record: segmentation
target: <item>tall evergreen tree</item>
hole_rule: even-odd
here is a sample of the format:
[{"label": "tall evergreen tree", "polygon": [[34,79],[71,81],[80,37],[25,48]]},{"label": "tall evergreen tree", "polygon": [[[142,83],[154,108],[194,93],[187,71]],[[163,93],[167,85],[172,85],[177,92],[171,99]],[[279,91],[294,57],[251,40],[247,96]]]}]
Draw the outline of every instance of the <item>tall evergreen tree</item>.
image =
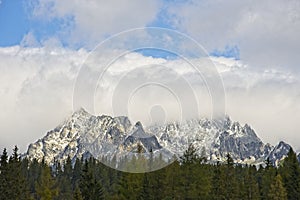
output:
[{"label": "tall evergreen tree", "polygon": [[87,159],[85,162],[84,167],[82,171],[82,176],[80,182],[80,186],[83,198],[86,200],[99,200],[104,199],[104,193],[101,182],[95,177],[95,169],[93,169],[93,162],[95,162],[96,161],[92,158],[88,161]]},{"label": "tall evergreen tree", "polygon": [[50,167],[45,164],[42,164],[41,173],[35,185],[36,192],[38,199],[43,200],[53,200],[57,195],[58,197],[58,189],[55,180],[51,175],[51,172]]},{"label": "tall evergreen tree", "polygon": [[5,147],[1,156],[0,163],[0,192],[0,199],[5,199],[8,195],[9,184],[8,181],[8,157],[6,148]]},{"label": "tall evergreen tree", "polygon": [[72,171],[72,179],[71,179],[73,190],[75,187],[75,186],[79,184],[81,178],[82,168],[83,163],[82,162],[79,158],[76,158],[74,167]]},{"label": "tall evergreen tree", "polygon": [[268,198],[274,200],[287,200],[287,194],[285,189],[283,185],[281,176],[278,173],[274,179],[270,187],[269,193],[268,194]]},{"label": "tall evergreen tree", "polygon": [[226,181],[225,174],[224,166],[219,163],[221,162],[217,162],[212,168],[213,172],[212,185],[212,191],[211,196],[213,200],[225,199],[225,195],[226,191],[225,184]]},{"label": "tall evergreen tree", "polygon": [[84,200],[81,193],[81,192],[79,188],[77,184],[75,187],[75,188],[73,196],[73,200]]},{"label": "tall evergreen tree", "polygon": [[274,178],[276,174],[276,170],[272,165],[269,159],[269,157],[266,161],[266,165],[265,168],[261,168],[258,170],[262,173],[260,189],[261,197],[263,200],[267,200],[269,199],[268,195],[269,193],[270,187]]},{"label": "tall evergreen tree", "polygon": [[279,168],[280,175],[282,176],[283,182],[287,192],[287,196],[289,200],[299,200],[300,198],[300,168],[299,163],[297,159],[296,153],[294,152],[292,148],[290,148],[289,152],[286,158],[284,159],[282,167]]},{"label": "tall evergreen tree", "polygon": [[234,163],[233,159],[229,153],[226,156],[226,164],[223,170],[225,170],[225,177],[224,175],[225,180],[222,181],[225,183],[225,193],[224,195],[226,200],[233,199],[238,199],[238,185],[236,177],[236,175],[234,167]]},{"label": "tall evergreen tree", "polygon": [[138,199],[138,198],[141,193],[143,182],[143,174],[133,173],[123,173],[119,181],[118,186],[118,195],[119,199],[129,199],[131,200]]},{"label": "tall evergreen tree", "polygon": [[18,147],[16,146],[14,147],[12,156],[9,158],[9,162],[7,165],[6,184],[6,190],[7,194],[6,199],[14,199],[18,200],[25,199],[30,199],[28,186],[25,175],[22,170],[21,161],[18,152]]},{"label": "tall evergreen tree", "polygon": [[[164,188],[163,195],[164,197],[168,197],[171,199],[178,199],[183,198],[180,193],[180,181],[179,181],[181,176],[180,173],[180,164],[178,160],[174,157],[173,160],[175,160],[174,162],[165,168],[165,178],[163,184],[163,185],[168,186]],[[156,172],[155,172],[151,174],[154,174],[154,176]]]},{"label": "tall evergreen tree", "polygon": [[260,198],[259,189],[257,181],[255,175],[256,171],[256,167],[254,166],[250,166],[245,168],[245,179],[244,177],[245,192],[243,198],[243,199],[252,200],[259,200]]},{"label": "tall evergreen tree", "polygon": [[138,199],[145,200],[152,200],[154,199],[153,194],[151,188],[152,190],[151,184],[149,180],[149,174],[147,173],[145,173],[143,179],[143,183],[142,187],[141,192]]},{"label": "tall evergreen tree", "polygon": [[180,157],[182,165],[181,168],[181,175],[182,191],[185,196],[186,197],[192,199],[198,198],[200,195],[203,199],[207,199],[210,191],[211,189],[211,179],[208,169],[207,171],[207,166],[203,163],[205,160],[203,156],[202,158],[198,156],[196,148],[191,144],[190,144],[188,148],[184,153],[182,157]]},{"label": "tall evergreen tree", "polygon": [[[63,199],[72,199],[72,192],[73,194],[72,185],[72,164],[69,155],[66,161],[63,166],[63,170],[58,170],[59,172],[57,175],[56,179],[58,180],[59,194],[57,198],[58,200]],[[60,165],[59,168],[61,169]]]}]

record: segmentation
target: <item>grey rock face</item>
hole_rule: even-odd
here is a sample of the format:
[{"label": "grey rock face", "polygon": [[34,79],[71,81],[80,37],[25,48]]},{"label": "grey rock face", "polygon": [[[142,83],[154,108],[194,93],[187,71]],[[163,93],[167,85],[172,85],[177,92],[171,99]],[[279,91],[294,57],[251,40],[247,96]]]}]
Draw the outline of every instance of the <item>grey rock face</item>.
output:
[{"label": "grey rock face", "polygon": [[268,156],[268,157],[273,165],[277,166],[278,165],[280,161],[284,159],[288,153],[291,147],[290,145],[282,141],[274,147]]},{"label": "grey rock face", "polygon": [[223,120],[194,119],[181,123],[174,122],[161,126],[156,125],[144,128],[139,121],[133,126],[127,117],[95,116],[90,114],[83,109],[80,109],[53,130],[49,131],[43,138],[29,145],[26,156],[40,160],[44,157],[45,161],[51,164],[56,160],[63,160],[70,156],[71,158],[80,157],[88,153],[96,157],[103,157],[101,156],[113,157],[113,155],[124,156],[130,152],[137,152],[138,145],[141,145],[143,153],[156,152],[165,152],[169,156],[173,154],[181,156],[191,142],[198,149],[198,153],[205,156],[211,161],[219,160],[224,161],[226,154],[229,152],[237,163],[243,163],[256,164],[263,163],[268,156],[275,165],[286,155],[290,147],[289,145],[282,142],[277,145],[273,148],[270,144],[264,144],[249,125],[242,126],[237,122],[232,122],[228,116]]}]

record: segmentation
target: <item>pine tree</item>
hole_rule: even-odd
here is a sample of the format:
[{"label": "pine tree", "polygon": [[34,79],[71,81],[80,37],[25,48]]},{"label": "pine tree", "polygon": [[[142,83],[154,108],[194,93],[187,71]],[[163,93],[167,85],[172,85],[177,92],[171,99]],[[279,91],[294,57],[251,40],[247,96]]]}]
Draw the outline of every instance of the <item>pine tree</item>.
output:
[{"label": "pine tree", "polygon": [[205,159],[206,160],[203,156],[202,158],[198,156],[197,151],[191,143],[188,148],[184,153],[182,157],[180,157],[182,165],[181,167],[181,171],[182,177],[181,175],[182,192],[186,198],[194,199],[199,197],[200,196],[204,199],[208,198],[211,188],[211,177],[207,167],[204,163]]},{"label": "pine tree", "polygon": [[226,156],[226,166],[222,169],[225,170],[225,177],[224,175],[225,180],[222,181],[225,183],[225,195],[224,193],[225,199],[238,199],[238,184],[237,182],[233,159],[229,153]]},{"label": "pine tree", "polygon": [[82,171],[82,176],[80,182],[80,186],[83,198],[86,200],[99,200],[104,199],[104,192],[102,186],[102,184],[97,179],[95,176],[95,169],[93,169],[94,164],[95,160],[91,158],[88,162],[88,160],[85,161],[84,167]]},{"label": "pine tree", "polygon": [[43,167],[41,163],[40,163],[35,159],[33,159],[30,163],[29,161],[29,166],[27,174],[27,181],[29,189],[30,194],[35,195],[36,194],[36,190],[35,185],[36,187],[36,182],[39,178],[41,174],[42,168]]},{"label": "pine tree", "polygon": [[76,159],[75,164],[73,169],[72,172],[72,176],[71,180],[73,189],[77,186],[75,185],[78,185],[81,178],[82,166],[83,164],[81,160],[77,158]]},{"label": "pine tree", "polygon": [[69,155],[63,167],[63,169],[62,171],[60,165],[58,165],[59,170],[56,178],[58,181],[58,187],[60,188],[58,197],[56,198],[59,199],[72,199],[72,192],[73,194],[72,187],[72,164]]},{"label": "pine tree", "polygon": [[180,157],[180,160],[183,165],[188,164],[192,164],[199,163],[199,157],[197,153],[197,149],[195,148],[193,144],[190,144],[187,150],[184,152],[183,156]]},{"label": "pine tree", "polygon": [[83,200],[83,198],[80,190],[78,186],[79,185],[76,185],[73,196],[73,200]]},{"label": "pine tree", "polygon": [[282,167],[279,168],[280,175],[282,176],[283,182],[287,192],[287,196],[289,200],[299,200],[300,198],[300,168],[299,163],[297,159],[296,153],[294,152],[292,148],[290,148],[289,152],[286,158],[284,159]]},{"label": "pine tree", "polygon": [[[180,175],[180,164],[178,160],[177,160],[175,156],[173,159],[175,160],[172,164],[168,165],[165,169],[165,172],[166,176],[163,183],[166,187],[164,188],[163,195],[164,197],[168,197],[171,199],[178,199],[183,198],[180,193],[180,181],[179,181],[181,176]],[[157,172],[155,172],[151,174],[155,174]]]},{"label": "pine tree", "polygon": [[258,184],[255,177],[255,173],[257,172],[255,166],[249,166],[244,169],[246,172],[244,180],[245,190],[245,195],[243,198],[243,199],[254,200],[259,200],[260,198],[259,189]]},{"label": "pine tree", "polygon": [[42,165],[41,173],[38,180],[36,181],[35,185],[36,193],[39,199],[42,200],[51,200],[58,196],[58,190],[56,187],[55,179],[51,176],[51,172],[50,167],[49,167],[45,164],[42,163],[43,167]]},{"label": "pine tree", "polygon": [[[102,179],[103,189],[105,192],[105,196],[110,196],[110,197],[117,193],[117,181],[119,180],[120,172],[121,171],[118,171],[113,168],[109,167],[104,164],[100,162],[97,162],[97,167],[96,165],[97,171],[96,175],[101,181]],[[113,160],[115,161],[111,161],[115,163],[114,165],[115,167],[117,163],[117,159],[114,155]],[[111,166],[113,165],[108,165]]]},{"label": "pine tree", "polygon": [[8,180],[8,157],[6,148],[5,147],[1,156],[0,165],[0,198],[1,199],[5,199],[8,195],[8,185],[9,187]]},{"label": "pine tree", "polygon": [[143,174],[133,173],[122,173],[122,175],[119,181],[118,186],[119,199],[133,199],[131,200],[138,199],[138,198],[141,193],[143,182]]},{"label": "pine tree", "polygon": [[285,189],[283,185],[281,176],[278,174],[274,179],[270,187],[269,193],[268,194],[268,198],[274,200],[287,200],[287,194]]},{"label": "pine tree", "polygon": [[266,162],[266,166],[263,170],[263,168],[260,169],[260,172],[262,172],[261,184],[260,188],[261,192],[261,198],[264,200],[268,200],[269,198],[268,196],[271,184],[272,184],[272,180],[273,180],[276,174],[276,170],[272,165],[269,159],[269,157]]},{"label": "pine tree", "polygon": [[0,159],[0,170],[5,170],[6,167],[8,163],[8,157],[6,148],[4,148],[3,152]]},{"label": "pine tree", "polygon": [[212,167],[213,172],[212,185],[212,199],[217,200],[221,199],[225,199],[226,188],[225,187],[225,173],[224,166],[219,163],[221,162],[217,162],[217,164]]},{"label": "pine tree", "polygon": [[13,150],[13,154],[9,159],[9,163],[7,164],[6,175],[6,190],[7,194],[6,199],[14,199],[18,200],[25,199],[30,199],[28,185],[26,181],[26,178],[22,171],[21,161],[18,152],[18,148],[16,145]]},{"label": "pine tree", "polygon": [[151,184],[149,180],[149,174],[147,173],[145,173],[143,179],[143,183],[140,195],[138,199],[145,200],[151,200],[155,198],[153,197],[151,188],[152,188],[150,184]]}]

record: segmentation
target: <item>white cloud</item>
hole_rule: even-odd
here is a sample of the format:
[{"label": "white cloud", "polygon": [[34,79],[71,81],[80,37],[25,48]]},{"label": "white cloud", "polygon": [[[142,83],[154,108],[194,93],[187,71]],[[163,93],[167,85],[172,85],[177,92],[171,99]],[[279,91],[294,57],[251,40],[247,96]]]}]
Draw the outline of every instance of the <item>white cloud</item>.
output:
[{"label": "white cloud", "polygon": [[61,49],[53,51],[46,48],[23,48],[16,46],[15,47],[3,48],[0,49],[0,57],[1,61],[0,66],[0,91],[1,99],[0,108],[1,112],[0,117],[1,124],[0,145],[10,148],[15,144],[21,145],[22,150],[25,150],[25,145],[35,140],[43,135],[47,130],[52,128],[58,124],[61,120],[65,118],[67,113],[72,111],[72,95],[73,83],[78,71],[80,65],[87,52],[81,50],[77,52]]},{"label": "white cloud", "polygon": [[300,2],[297,0],[286,1],[282,0],[274,1],[270,0],[262,1],[217,0],[219,1],[191,1],[188,3],[183,3],[175,4],[169,8],[169,12],[173,17],[173,25],[180,30],[186,32],[196,39],[207,48],[210,52],[215,49],[222,49],[227,45],[236,45],[239,47],[241,60],[248,63],[251,67],[284,69],[288,68],[288,70],[299,73],[299,69],[300,58],[297,53],[300,52],[300,42],[299,38],[300,26]]},{"label": "white cloud", "polygon": [[155,0],[147,0],[143,1],[135,0],[125,0],[121,1],[113,0],[108,1],[88,0],[90,1],[80,0],[75,1],[71,0],[35,0],[33,4],[34,11],[32,15],[38,19],[46,20],[50,20],[54,18],[66,19],[66,26],[63,31],[67,32],[65,36],[68,38],[70,43],[88,44],[92,46],[101,41],[108,36],[132,28],[143,27],[155,19],[159,6],[159,1]]},{"label": "white cloud", "polygon": [[[17,47],[0,48],[0,96],[0,119],[1,123],[0,146],[10,147],[15,144],[21,145],[21,151],[25,150],[27,144],[43,136],[46,132],[60,123],[72,110],[74,84],[81,65],[84,61],[89,52],[82,50],[77,51],[60,48],[53,49],[49,47],[37,48],[25,48]],[[223,78],[226,91],[226,112],[235,120],[249,123],[255,129],[265,142],[275,143],[283,138],[299,149],[300,145],[295,143],[300,137],[297,133],[297,121],[300,117],[300,106],[299,77],[295,74],[290,74],[276,70],[267,71],[261,70],[254,71],[242,62],[226,58],[212,58]],[[181,103],[186,111],[193,113],[190,109],[194,109],[190,87],[195,91],[198,96],[200,114],[207,115],[211,114],[211,101],[209,93],[204,86],[205,82],[198,76],[188,64],[181,60],[167,60],[159,58],[145,57],[137,53],[131,53],[121,58],[115,63],[111,67],[105,75],[103,81],[99,83],[95,96],[96,102],[96,110],[98,114],[112,114],[111,105],[114,91],[118,97],[124,97],[145,80],[151,79],[169,86],[179,98],[179,103]],[[125,106],[131,110],[130,116],[133,121],[140,119],[147,121],[152,106],[161,105],[165,110],[167,119],[173,119],[178,117],[178,107],[175,97],[161,87],[152,86],[142,88],[133,95],[131,104],[127,104],[127,99],[120,98],[119,105],[125,100]],[[124,114],[124,109],[117,106],[114,114]],[[203,58],[194,61],[200,63],[207,63]],[[190,107],[185,103],[190,101]],[[102,66],[98,62],[96,66]]]},{"label": "white cloud", "polygon": [[[285,72],[300,73],[299,67],[300,59],[297,52],[300,52],[300,41],[297,36],[300,31],[300,2],[296,0],[287,1],[283,0],[274,1],[270,0],[262,1],[252,1],[248,0],[244,1],[235,0],[199,1],[194,0],[188,1],[180,1],[177,3],[160,2],[156,0],[138,1],[139,0],[127,1],[103,1],[91,0],[87,1],[81,0],[74,1],[70,0],[31,0],[31,7],[33,7],[33,17],[38,20],[50,21],[53,19],[59,19],[61,29],[55,35],[65,43],[78,47],[84,45],[90,48],[95,46],[99,42],[111,35],[130,28],[143,27],[156,20],[172,24],[175,29],[187,33],[193,37],[210,52],[217,49],[221,51],[228,45],[237,46],[240,50],[240,58],[252,67],[267,69],[275,68],[281,70],[287,70]],[[163,11],[167,12],[159,15],[157,15]]]}]

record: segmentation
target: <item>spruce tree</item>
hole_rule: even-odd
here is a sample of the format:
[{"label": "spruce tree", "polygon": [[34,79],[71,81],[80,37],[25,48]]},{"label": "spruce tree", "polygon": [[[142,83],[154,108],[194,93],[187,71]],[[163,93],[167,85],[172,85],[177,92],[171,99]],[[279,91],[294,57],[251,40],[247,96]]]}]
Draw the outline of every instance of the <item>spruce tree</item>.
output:
[{"label": "spruce tree", "polygon": [[[183,198],[180,193],[180,182],[179,180],[181,179],[180,172],[180,165],[179,161],[176,160],[174,156],[175,161],[171,164],[165,168],[166,177],[165,178],[163,184],[163,185],[167,186],[164,188],[163,195],[164,197],[168,197],[171,199],[178,199]],[[150,174],[155,174],[156,172],[152,173]]]},{"label": "spruce tree", "polygon": [[260,198],[259,189],[257,181],[255,175],[256,171],[256,167],[254,166],[250,166],[243,169],[246,171],[244,180],[245,190],[245,195],[243,198],[243,199],[254,200],[259,200]]},{"label": "spruce tree", "polygon": [[73,200],[83,200],[83,198],[80,190],[77,184],[75,187],[75,188],[73,196]]},{"label": "spruce tree", "polygon": [[292,148],[290,148],[289,152],[286,158],[284,159],[282,167],[279,168],[280,175],[282,176],[283,182],[287,192],[287,196],[289,200],[299,200],[300,198],[300,168],[299,163],[297,159],[296,153],[294,152]]},{"label": "spruce tree", "polygon": [[83,165],[82,160],[81,160],[78,158],[76,158],[74,167],[72,171],[72,176],[71,180],[73,189],[79,184],[81,178],[82,166]]},{"label": "spruce tree", "polygon": [[274,200],[287,200],[287,194],[285,189],[283,185],[281,176],[278,173],[274,179],[270,187],[269,193],[268,194],[268,198]]},{"label": "spruce tree", "polygon": [[25,199],[30,199],[28,186],[25,175],[22,170],[21,161],[18,152],[18,147],[16,146],[14,147],[12,156],[9,159],[9,163],[7,164],[6,185],[7,189],[6,187],[7,194],[6,199],[14,199],[18,200]]},{"label": "spruce tree", "polygon": [[276,174],[276,170],[272,165],[269,159],[267,159],[266,163],[266,167],[264,169],[260,169],[260,170],[262,173],[261,184],[260,189],[261,187],[261,198],[264,200],[268,200],[269,198],[268,196],[271,184],[272,184],[272,180],[273,180]]},{"label": "spruce tree", "polygon": [[212,167],[213,172],[212,185],[212,189],[211,196],[213,200],[225,199],[225,195],[226,191],[225,184],[226,180],[224,166],[219,162],[217,162],[215,166],[214,164]]},{"label": "spruce tree", "polygon": [[225,170],[225,177],[224,175],[225,180],[222,181],[225,183],[225,195],[224,193],[225,199],[238,199],[238,184],[237,182],[233,159],[229,153],[226,156],[226,164],[223,170]]},{"label": "spruce tree", "polygon": [[152,189],[151,185],[149,184],[151,184],[149,180],[149,174],[147,173],[145,173],[143,179],[143,183],[140,195],[138,199],[143,200],[153,200],[154,198],[152,194],[153,194],[151,189]]},{"label": "spruce tree", "polygon": [[104,199],[104,193],[101,182],[95,177],[95,169],[93,169],[93,164],[95,161],[95,160],[91,158],[88,162],[88,160],[86,160],[82,171],[82,176],[80,182],[80,186],[83,198],[86,200],[99,200]]},{"label": "spruce tree", "polygon": [[53,200],[57,195],[58,197],[58,190],[56,186],[57,186],[55,180],[51,175],[51,172],[50,167],[45,164],[42,163],[43,167],[42,165],[41,173],[38,179],[35,184],[36,193],[38,198],[41,200]]},{"label": "spruce tree", "polygon": [[[63,166],[63,170],[57,170],[59,171],[59,172],[56,178],[58,180],[59,194],[57,198],[58,199],[72,199],[72,192],[73,194],[72,187],[72,164],[69,155],[66,161]],[[61,169],[60,164],[59,167]]]},{"label": "spruce tree", "polygon": [[[149,182],[151,187],[152,193],[154,199],[162,199],[163,195],[163,193],[165,190],[166,185],[164,185],[164,181],[166,176],[166,168],[161,168],[153,173],[149,173]],[[160,157],[158,157],[156,162],[161,164],[162,162],[160,159],[162,158]]]},{"label": "spruce tree", "polygon": [[29,188],[30,194],[34,195],[36,194],[36,190],[35,185],[36,187],[36,182],[39,178],[41,174],[42,169],[43,167],[41,163],[40,163],[35,159],[33,159],[30,163],[29,161],[29,166],[27,174],[27,180]]},{"label": "spruce tree", "polygon": [[0,199],[5,199],[8,195],[9,184],[8,181],[8,157],[6,148],[5,147],[1,156],[0,163],[0,195]]},{"label": "spruce tree", "polygon": [[199,157],[197,153],[197,150],[191,143],[188,148],[184,153],[182,157],[180,157],[182,165],[181,167],[181,171],[182,177],[181,175],[182,192],[186,198],[194,199],[199,197],[200,196],[204,199],[208,198],[211,188],[211,179],[210,174],[208,170],[208,168],[204,162],[206,159],[203,157]]}]

